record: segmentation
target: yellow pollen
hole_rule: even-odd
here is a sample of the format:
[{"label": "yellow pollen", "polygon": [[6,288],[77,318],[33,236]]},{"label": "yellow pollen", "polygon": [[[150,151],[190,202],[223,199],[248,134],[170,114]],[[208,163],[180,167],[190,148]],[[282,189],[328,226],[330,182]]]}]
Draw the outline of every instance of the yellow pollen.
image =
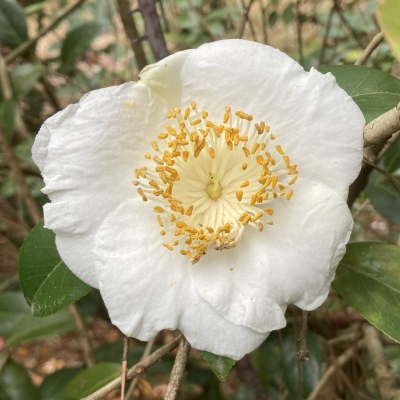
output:
[{"label": "yellow pollen", "polygon": [[210,121],[208,111],[199,111],[195,102],[191,102],[189,107],[183,108],[176,107],[169,110],[167,116],[170,125],[166,124],[163,131],[155,135],[157,140],[151,142],[152,151],[144,153],[144,157],[151,162],[152,168],[142,166],[134,171],[135,179],[133,183],[143,200],[155,202],[154,210],[158,224],[161,228],[160,235],[167,237],[163,246],[172,251],[175,247],[194,264],[211,248],[219,251],[234,248],[241,235],[251,228],[261,231],[274,222],[267,217],[274,214],[274,208],[265,208],[277,198],[290,200],[294,192],[290,189],[298,177],[297,165],[291,163],[289,156],[285,155],[281,145],[270,144],[276,137],[270,133],[270,127],[263,121],[254,124],[252,115],[242,111],[231,111],[231,107],[225,107],[219,121]]}]

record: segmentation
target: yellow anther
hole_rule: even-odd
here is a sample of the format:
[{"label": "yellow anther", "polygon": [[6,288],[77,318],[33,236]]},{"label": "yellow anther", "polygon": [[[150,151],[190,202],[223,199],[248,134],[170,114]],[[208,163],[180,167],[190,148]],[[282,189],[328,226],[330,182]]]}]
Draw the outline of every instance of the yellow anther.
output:
[{"label": "yellow anther", "polygon": [[183,151],[182,154],[183,159],[186,163],[187,161],[189,156],[189,152],[187,151]]},{"label": "yellow anther", "polygon": [[269,215],[273,215],[274,211],[272,208],[264,208],[263,211]]},{"label": "yellow anther", "polygon": [[244,152],[246,157],[247,157],[251,154],[249,150],[245,147],[242,148]]},{"label": "yellow anther", "polygon": [[165,211],[164,208],[163,208],[159,206],[155,206],[154,208],[154,212],[161,213],[163,213]]},{"label": "yellow anther", "polygon": [[167,243],[163,243],[163,246],[167,248],[168,250],[172,251],[173,249],[173,247],[169,244]]},{"label": "yellow anther", "polygon": [[158,215],[157,218],[157,220],[160,226],[163,227],[164,227],[164,225],[160,215]]},{"label": "yellow anther", "polygon": [[252,148],[252,149],[251,153],[253,154],[257,153],[256,152],[260,147],[261,146],[260,143],[255,143]]},{"label": "yellow anther", "polygon": [[263,166],[264,159],[262,155],[258,155],[256,158],[257,163],[261,166],[262,164]]},{"label": "yellow anther", "polygon": [[161,231],[160,229],[160,234],[163,236],[165,236],[166,232],[163,228]]},{"label": "yellow anther", "polygon": [[247,163],[242,163],[242,170],[246,170],[248,166]]},{"label": "yellow anther", "polygon": [[190,101],[192,102],[190,103],[193,110],[197,109],[196,108],[196,103],[194,101]]},{"label": "yellow anther", "polygon": [[215,157],[215,150],[211,147],[209,147],[208,150],[209,153],[211,158],[214,159]]},{"label": "yellow anther", "polygon": [[243,181],[240,185],[241,189],[242,188],[249,186],[249,180],[244,180],[246,181]]},{"label": "yellow anther", "polygon": [[186,108],[184,115],[184,120],[187,120],[190,115],[190,108]]},{"label": "yellow anther", "polygon": [[176,130],[169,125],[167,125],[166,128],[168,132],[171,136],[176,136],[177,134]]},{"label": "yellow anther", "polygon": [[202,114],[202,118],[205,119],[208,117],[208,112],[207,111],[203,111]]},{"label": "yellow anther", "polygon": [[261,218],[263,214],[263,213],[264,212],[260,211],[251,218],[251,221],[254,222]]},{"label": "yellow anther", "polygon": [[287,192],[286,197],[287,200],[291,200],[289,199],[291,198],[293,194],[293,190],[289,189]]},{"label": "yellow anther", "polygon": [[296,176],[291,179],[288,184],[289,185],[293,185],[296,181],[298,178],[297,174]]},{"label": "yellow anther", "polygon": [[243,191],[238,190],[237,192],[236,190],[236,196],[238,201],[241,201],[243,196]]},{"label": "yellow anther", "polygon": [[186,209],[185,213],[188,217],[189,216],[192,214],[193,210],[193,205],[191,205]]},{"label": "yellow anther", "polygon": [[151,159],[151,154],[148,152],[147,151],[144,155],[145,158],[147,159]]},{"label": "yellow anther", "polygon": [[155,151],[159,151],[159,148],[157,142],[153,141],[152,140],[151,144],[153,148]]},{"label": "yellow anther", "polygon": [[160,133],[158,136],[159,139],[162,140],[167,138],[168,137],[168,133]]},{"label": "yellow anther", "polygon": [[279,154],[284,155],[284,153],[280,145],[278,145],[277,144],[276,149],[279,153]]},{"label": "yellow anther", "polygon": [[195,120],[190,122],[190,125],[194,126],[192,125],[197,125],[201,123],[202,122],[201,119],[197,119]]},{"label": "yellow anther", "polygon": [[141,197],[142,197],[143,201],[148,201],[148,199],[144,193],[143,189],[139,188],[137,190]]},{"label": "yellow anther", "polygon": [[160,165],[164,165],[164,163],[160,158],[159,156],[154,156],[153,159],[156,163]]}]

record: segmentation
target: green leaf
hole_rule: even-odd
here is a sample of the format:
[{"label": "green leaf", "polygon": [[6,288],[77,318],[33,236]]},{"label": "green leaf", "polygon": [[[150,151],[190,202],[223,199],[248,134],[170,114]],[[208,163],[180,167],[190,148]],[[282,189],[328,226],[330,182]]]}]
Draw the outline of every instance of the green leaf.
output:
[{"label": "green leaf", "polygon": [[385,170],[391,173],[395,172],[396,170],[400,169],[400,137],[398,137],[391,145],[389,149],[386,153],[384,157],[384,162]]},{"label": "green leaf", "polygon": [[377,12],[377,18],[386,39],[390,45],[393,53],[396,58],[400,61],[400,29],[399,6],[399,0],[380,0]]},{"label": "green leaf", "polygon": [[291,22],[293,18],[292,4],[289,4],[284,10],[282,14],[282,18],[284,23],[287,25],[289,25]]},{"label": "green leaf", "polygon": [[369,68],[363,66],[345,65],[321,67],[318,70],[323,73],[331,72],[335,77],[338,85],[350,95],[360,108],[363,113],[367,123],[389,110],[397,105],[400,100],[400,80],[392,76],[375,69]]},{"label": "green leaf", "polygon": [[14,94],[18,98],[19,98],[27,94],[33,87],[39,78],[42,72],[41,68],[36,65],[28,63],[15,66],[10,72],[10,79]]},{"label": "green leaf", "polygon": [[399,311],[400,297],[400,247],[379,243],[352,243],[347,246],[347,251],[337,270],[333,286],[346,301],[372,324],[396,341],[400,343],[400,315]]},{"label": "green leaf", "polygon": [[76,375],[67,386],[64,391],[64,400],[78,400],[89,395],[120,375],[121,375],[121,365],[116,363],[99,363],[89,368],[84,370]]},{"label": "green leaf", "polygon": [[226,357],[220,356],[215,355],[211,353],[204,351],[200,351],[204,359],[218,378],[222,382],[226,381],[229,372],[234,365],[235,364],[235,360]]},{"label": "green leaf", "polygon": [[61,52],[61,60],[62,64],[59,72],[68,73],[72,71],[76,61],[85,54],[85,52],[89,50],[91,42],[98,36],[106,31],[109,27],[108,23],[101,21],[90,21],[85,24],[77,26],[68,32],[63,42]]},{"label": "green leaf", "polygon": [[268,22],[269,26],[272,28],[276,24],[278,17],[278,15],[276,11],[274,11],[269,15]]},{"label": "green leaf", "polygon": [[30,315],[31,312],[22,293],[20,292],[6,292],[0,294],[0,335],[8,336],[18,322],[26,315]]},{"label": "green leaf", "polygon": [[66,368],[59,370],[50,375],[46,376],[42,384],[39,389],[40,396],[40,400],[64,400],[63,393],[64,390],[69,383],[83,368]]},{"label": "green leaf", "polygon": [[7,138],[11,138],[13,135],[15,127],[17,114],[17,106],[14,99],[10,98],[0,103],[0,120],[4,127]]},{"label": "green leaf", "polygon": [[37,388],[33,384],[27,371],[20,365],[13,361],[9,361],[2,370],[0,376],[0,400],[39,400]]},{"label": "green leaf", "polygon": [[0,42],[12,48],[15,48],[28,38],[24,12],[22,8],[16,0],[0,0]]},{"label": "green leaf", "polygon": [[400,196],[398,191],[394,188],[393,184],[378,172],[374,171],[370,178],[371,184],[369,184],[365,192],[371,203],[375,209],[377,211],[383,216],[392,222],[400,225]]},{"label": "green leaf", "polygon": [[19,272],[21,287],[24,294],[32,309],[34,315],[42,317],[50,315],[75,302],[85,295],[91,290],[90,286],[83,282],[70,271],[61,259],[57,251],[55,243],[55,234],[50,230],[43,227],[43,221],[40,221],[27,237],[22,245],[19,257]]},{"label": "green leaf", "polygon": [[71,331],[75,329],[74,323],[70,314],[67,310],[63,310],[56,314],[45,318],[35,317],[31,315],[26,315],[16,324],[11,332],[6,344],[10,347],[28,341],[35,340],[54,335],[60,335]]}]

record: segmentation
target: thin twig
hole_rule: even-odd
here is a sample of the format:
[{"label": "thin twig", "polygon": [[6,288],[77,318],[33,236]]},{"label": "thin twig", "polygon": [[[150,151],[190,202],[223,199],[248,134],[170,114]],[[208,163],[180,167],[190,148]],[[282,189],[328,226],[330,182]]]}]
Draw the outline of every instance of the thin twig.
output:
[{"label": "thin twig", "polygon": [[188,0],[188,3],[193,12],[197,15],[197,17],[199,20],[200,24],[205,31],[206,31],[212,41],[216,41],[217,39],[216,37],[208,25],[204,17],[201,13],[193,4],[191,0]]},{"label": "thin twig", "polygon": [[381,168],[377,165],[375,163],[371,162],[366,158],[364,156],[363,160],[363,164],[364,163],[371,166],[387,179],[392,185],[396,191],[400,194],[400,182],[393,176],[385,170]]},{"label": "thin twig", "polygon": [[400,398],[400,390],[395,388],[396,382],[396,378],[390,374],[387,365],[384,355],[383,347],[377,330],[373,325],[365,325],[363,328],[364,334],[365,346],[371,358],[371,365],[374,371],[375,381],[379,394],[379,398],[382,400],[394,400]]},{"label": "thin twig", "polygon": [[138,5],[142,15],[144,21],[145,27],[145,34],[147,39],[150,44],[154,56],[157,61],[161,60],[169,55],[169,52],[167,48],[156,9],[154,0],[138,0]]},{"label": "thin twig", "polygon": [[263,40],[264,44],[268,44],[268,34],[267,27],[268,23],[267,18],[267,7],[264,7],[263,5],[263,1],[261,0],[259,0],[259,2],[261,10],[262,24],[263,36]]},{"label": "thin twig", "polygon": [[320,52],[318,64],[320,65],[324,63],[325,50],[326,50],[330,31],[332,22],[334,10],[334,5],[330,10],[328,17],[322,44],[321,52]]},{"label": "thin twig", "polygon": [[382,32],[379,32],[373,37],[371,41],[357,60],[356,59],[355,65],[363,65],[368,59],[372,53],[380,44],[383,40],[384,36]]},{"label": "thin twig", "polygon": [[[140,379],[139,375],[138,377],[137,375],[132,381],[130,385],[126,394],[126,400],[129,400],[132,394],[134,389],[138,383]],[[141,360],[145,359],[150,353],[155,341],[155,337],[152,339],[146,344]]]},{"label": "thin twig", "polygon": [[239,361],[237,363],[238,366],[249,387],[253,394],[254,399],[261,400],[267,400],[267,396],[259,379],[257,372],[252,363],[248,355],[246,355]]},{"label": "thin twig", "polygon": [[18,161],[8,141],[2,126],[0,124],[0,146],[2,149],[6,160],[10,168],[19,189],[22,198],[26,205],[32,220],[36,225],[42,218],[41,212],[32,196],[28,185],[25,180],[25,178]]},{"label": "thin twig", "polygon": [[299,57],[299,61],[300,65],[304,65],[303,45],[302,36],[302,26],[300,14],[300,0],[296,0],[296,7],[297,37],[298,47]]},{"label": "thin twig", "polygon": [[76,305],[72,303],[68,308],[77,329],[79,339],[78,341],[80,346],[82,350],[85,363],[88,367],[94,365],[95,361],[89,335],[85,327],[84,322],[82,318]]},{"label": "thin twig", "polygon": [[318,395],[321,390],[338,368],[342,367],[346,363],[347,363],[352,356],[364,345],[364,341],[360,340],[356,345],[349,348],[338,357],[337,358],[335,364],[331,365],[325,372],[311,393],[306,400],[314,400],[318,398]]},{"label": "thin twig", "polygon": [[302,316],[302,320],[300,333],[298,339],[299,344],[299,348],[297,353],[297,357],[299,361],[309,361],[308,357],[309,353],[307,346],[307,330],[308,316],[308,312],[304,310],[303,309]]},{"label": "thin twig", "polygon": [[[130,379],[143,373],[145,370],[158,361],[165,355],[177,347],[183,335],[179,335],[179,336],[169,343],[163,346],[147,357],[129,369],[127,373],[127,378]],[[99,400],[104,398],[105,396],[121,386],[122,381],[121,377],[118,377],[87,397],[80,399],[83,400]]]},{"label": "thin twig", "polygon": [[347,29],[361,48],[363,48],[363,44],[357,34],[353,28],[348,22],[344,16],[338,0],[334,0],[334,4],[335,10],[339,16],[343,24]]},{"label": "thin twig", "polygon": [[129,337],[124,337],[123,342],[123,349],[121,378],[122,379],[121,384],[121,400],[125,400],[125,387],[126,381],[127,363],[128,357],[129,341]]},{"label": "thin twig", "polygon": [[117,0],[119,11],[120,16],[124,27],[125,33],[130,43],[132,49],[134,53],[137,65],[139,70],[142,70],[148,63],[140,40],[138,40],[139,36],[133,16],[131,15],[130,8],[129,4],[127,0]]},{"label": "thin twig", "polygon": [[175,400],[177,395],[182,378],[184,373],[190,350],[190,345],[184,337],[182,337],[176,357],[172,370],[169,382],[164,400]]},{"label": "thin twig", "polygon": [[240,25],[239,31],[237,36],[239,39],[243,37],[244,31],[247,20],[248,22],[250,9],[254,1],[255,0],[250,0],[248,5],[246,6],[244,2],[244,0],[242,0],[243,9],[241,22]]},{"label": "thin twig", "polygon": [[36,36],[26,41],[19,46],[4,57],[6,64],[22,54],[30,48],[35,45],[38,40],[52,30],[70,14],[83,4],[87,0],[79,0],[74,4],[68,6],[60,12],[48,26],[40,30]]}]

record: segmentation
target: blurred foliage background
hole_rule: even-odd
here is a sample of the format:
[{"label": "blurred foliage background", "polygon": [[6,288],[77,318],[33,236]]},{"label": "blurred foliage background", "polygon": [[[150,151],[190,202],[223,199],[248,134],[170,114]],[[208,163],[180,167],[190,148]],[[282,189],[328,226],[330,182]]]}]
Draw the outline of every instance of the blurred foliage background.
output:
[{"label": "blurred foliage background", "polygon": [[[43,184],[38,170],[32,161],[30,151],[35,136],[44,120],[67,105],[75,102],[88,91],[137,79],[140,68],[159,59],[146,39],[145,21],[134,0],[0,0],[0,121],[2,128],[0,169],[0,400],[74,400],[85,396],[120,374],[123,336],[110,322],[98,291],[93,289],[75,305],[47,318],[33,317],[20,289],[17,270],[17,256],[24,238],[41,217],[40,207],[49,200],[40,191]],[[307,341],[310,361],[302,364],[296,358],[297,338],[300,328],[301,310],[289,306],[287,328],[273,333],[259,349],[235,365],[225,382],[219,381],[198,352],[192,350],[180,395],[180,399],[377,399],[381,398],[368,352],[357,344],[365,326],[365,319],[333,290],[325,304],[309,316]],[[271,45],[290,55],[307,69],[340,64],[354,64],[380,29],[376,16],[378,0],[159,0],[154,4],[169,53],[192,48],[214,40],[239,37]],[[400,172],[400,141],[397,133],[372,167],[369,182],[355,201],[352,209],[356,223],[351,241],[376,241],[399,246],[400,218],[399,184]],[[145,372],[128,391],[131,399],[163,399],[174,357],[169,355]],[[364,65],[400,78],[400,68],[388,43],[381,41]],[[400,347],[386,335],[379,337],[392,385],[396,387],[400,371]],[[139,362],[147,345],[131,339],[128,357],[129,366]],[[155,349],[173,338],[174,332],[162,332],[147,348]],[[392,88],[392,94],[399,102],[400,90],[397,82]],[[120,395],[114,392],[107,399],[117,399]],[[333,366],[333,371],[326,380],[326,371]],[[323,386],[313,394],[318,384]]]}]

